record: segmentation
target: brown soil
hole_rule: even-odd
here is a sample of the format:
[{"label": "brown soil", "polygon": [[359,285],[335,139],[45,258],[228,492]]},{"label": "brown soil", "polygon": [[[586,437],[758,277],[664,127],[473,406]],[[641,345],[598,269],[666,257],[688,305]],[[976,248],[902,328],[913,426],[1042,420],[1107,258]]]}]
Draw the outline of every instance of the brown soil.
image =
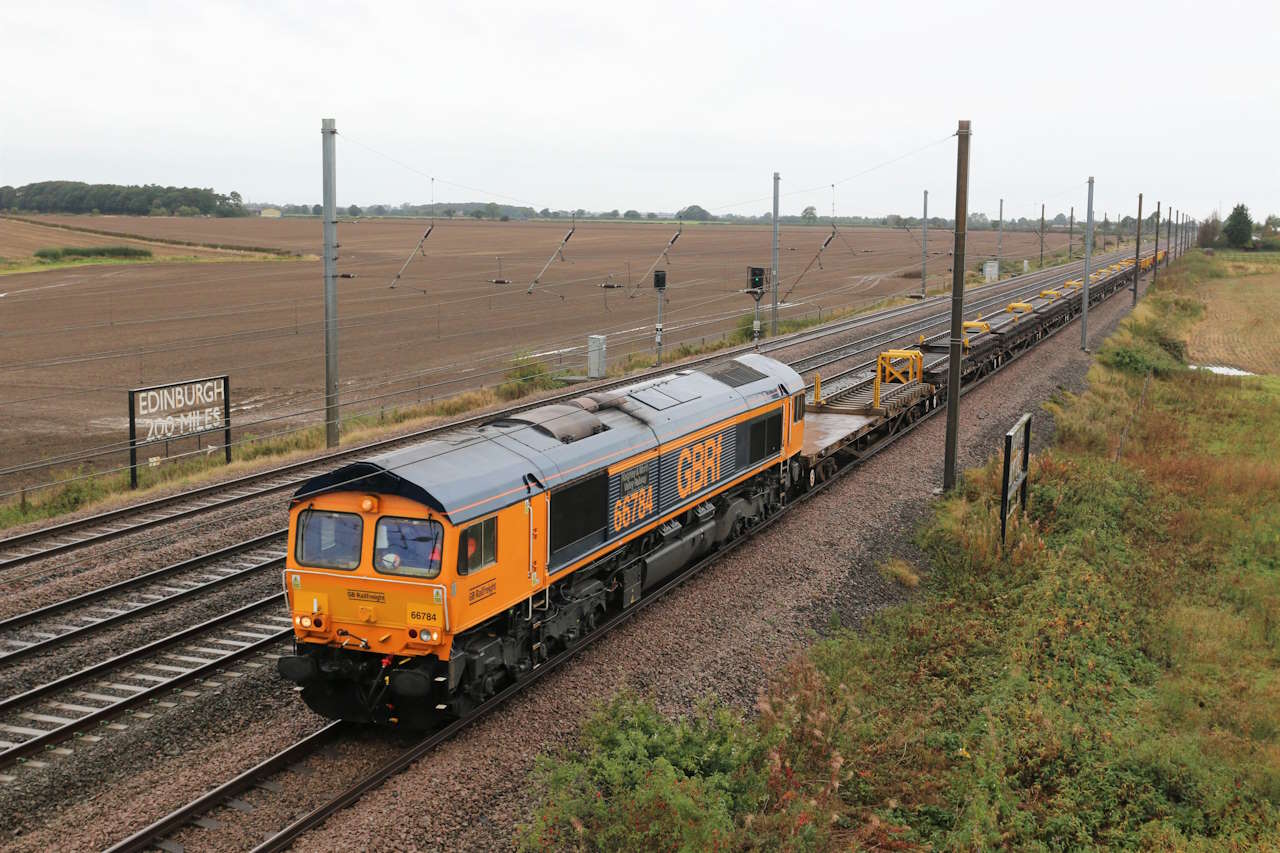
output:
[{"label": "brown soil", "polygon": [[[223,263],[116,265],[6,276],[0,282],[5,310],[0,316],[0,466],[125,440],[127,388],[228,372],[238,423],[275,419],[247,429],[258,435],[317,420],[323,385],[322,274],[318,260]],[[569,227],[563,222],[487,222],[441,220],[395,290],[387,287],[428,224],[422,220],[362,220],[339,225],[340,271],[358,277],[340,280],[340,371],[345,414],[416,402],[500,380],[514,353],[524,351],[580,373],[587,334],[608,333],[610,356],[651,348],[656,305],[649,281],[632,290],[600,288],[600,282],[638,280],[675,230],[670,224],[581,222],[563,256],[551,265],[531,296],[525,290]],[[717,338],[750,309],[750,299],[740,293],[748,264],[769,265],[770,228],[758,226],[689,226],[670,254],[665,341],[667,347]],[[918,269],[919,247],[913,235],[901,229],[846,229],[800,282],[780,312],[784,319],[870,303],[920,286],[901,274]],[[320,252],[320,225],[316,219],[211,219],[49,216],[47,221],[160,238],[277,247],[314,255]],[[822,227],[782,229],[781,274],[785,293],[829,233]],[[951,234],[930,233],[932,287],[947,280]],[[1036,235],[1007,233],[1003,241],[1007,258],[1039,251]],[[969,234],[969,260],[974,263],[995,250],[994,232]],[[47,470],[24,474],[24,483],[48,480]],[[508,285],[493,284],[499,256]],[[55,245],[74,232],[50,229]],[[1053,234],[1053,249],[1066,242]]]}]

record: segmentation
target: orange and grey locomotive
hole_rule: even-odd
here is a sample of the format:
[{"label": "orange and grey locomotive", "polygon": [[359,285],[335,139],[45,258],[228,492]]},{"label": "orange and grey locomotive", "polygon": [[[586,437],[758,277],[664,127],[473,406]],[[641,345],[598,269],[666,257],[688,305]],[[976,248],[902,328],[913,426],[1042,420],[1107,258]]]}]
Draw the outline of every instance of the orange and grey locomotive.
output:
[{"label": "orange and grey locomotive", "polygon": [[806,482],[802,450],[806,390],[799,375],[781,362],[749,353],[703,371],[686,370],[619,389],[531,409],[340,468],[304,483],[292,500],[284,583],[295,631],[294,654],[279,659],[279,672],[301,686],[305,703],[326,717],[425,727],[464,714],[697,561],[779,509]]}]

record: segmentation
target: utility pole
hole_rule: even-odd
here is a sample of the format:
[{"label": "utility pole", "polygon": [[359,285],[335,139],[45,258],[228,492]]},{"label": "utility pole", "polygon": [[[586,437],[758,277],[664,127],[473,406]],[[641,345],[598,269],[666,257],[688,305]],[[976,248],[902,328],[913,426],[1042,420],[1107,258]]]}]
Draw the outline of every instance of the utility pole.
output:
[{"label": "utility pole", "polygon": [[323,266],[324,276],[325,389],[326,446],[335,449],[339,443],[337,288],[336,185],[335,142],[337,132],[335,119],[322,119]]},{"label": "utility pole", "polygon": [[1068,263],[1071,259],[1073,254],[1074,228],[1074,206],[1071,205],[1069,219],[1069,237],[1067,257]]},{"label": "utility pole", "polygon": [[1039,267],[1043,269],[1044,253],[1044,240],[1045,218],[1045,206],[1043,202],[1040,220],[1040,248]]},{"label": "utility pole", "polygon": [[1090,274],[1093,233],[1093,207],[1094,179],[1091,175],[1088,179],[1088,189],[1085,236],[1085,255],[1082,284],[1081,347],[1083,351],[1088,352],[1087,339],[1087,317],[1089,297]]},{"label": "utility pole", "polygon": [[996,259],[997,261],[997,282],[1000,277],[1000,266],[1002,259],[1003,220],[1003,199],[1001,198],[999,202],[998,237]]},{"label": "utility pole", "polygon": [[777,337],[778,331],[779,270],[779,192],[780,176],[779,172],[773,172],[773,223],[772,246],[772,286],[773,290],[772,299],[771,335]]},{"label": "utility pole", "polygon": [[1136,223],[1135,242],[1135,258],[1134,273],[1132,287],[1132,305],[1136,306],[1138,298],[1138,281],[1140,273],[1141,249],[1141,238],[1143,199],[1143,194],[1139,192],[1138,203],[1138,211]]},{"label": "utility pole", "polygon": [[928,191],[924,189],[923,194],[922,235],[921,245],[922,243],[921,294],[921,299],[926,298],[927,292],[927,242],[928,220]]},{"label": "utility pole", "polygon": [[963,295],[965,271],[965,251],[967,220],[967,204],[970,127],[970,120],[960,120],[958,126],[955,226],[955,243],[953,264],[952,305],[950,330],[947,399],[947,419],[944,458],[944,491],[951,491],[955,486],[956,478],[962,347]]},{"label": "utility pole", "polygon": [[1153,251],[1152,280],[1151,285],[1154,288],[1157,279],[1159,264],[1158,264],[1159,250],[1159,229],[1161,218],[1161,202],[1158,200],[1155,217],[1154,230],[1154,235],[1155,241]]}]

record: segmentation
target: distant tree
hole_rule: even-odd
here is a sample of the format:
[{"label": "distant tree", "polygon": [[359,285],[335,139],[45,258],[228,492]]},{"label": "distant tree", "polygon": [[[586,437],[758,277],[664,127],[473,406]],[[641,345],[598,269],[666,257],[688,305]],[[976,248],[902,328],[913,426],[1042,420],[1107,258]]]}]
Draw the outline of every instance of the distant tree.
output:
[{"label": "distant tree", "polygon": [[[1272,232],[1280,232],[1280,216],[1273,214],[1267,217],[1264,224],[1264,227]],[[0,207],[4,207],[3,203],[0,203]]]},{"label": "distant tree", "polygon": [[645,217],[652,220],[658,218],[656,213],[651,211],[646,213]]},{"label": "distant tree", "polygon": [[1068,225],[1068,217],[1064,214],[1060,212],[1052,220],[1053,224],[1058,225]]},{"label": "distant tree", "polygon": [[378,216],[385,216],[388,210],[386,206],[381,204],[377,204],[371,208],[371,214]]},{"label": "distant tree", "polygon": [[236,191],[231,191],[228,197],[231,205],[235,207],[240,207],[244,204],[241,195]]},{"label": "distant tree", "polygon": [[320,216],[323,212],[323,207],[319,204],[314,204],[311,208],[312,215]]},{"label": "distant tree", "polygon": [[573,211],[573,216],[579,218],[585,217],[586,213],[585,209],[580,208]]},{"label": "distant tree", "polygon": [[[967,224],[969,228],[980,229],[986,229],[990,228],[990,221],[985,213],[977,212],[968,215]],[[1024,217],[1023,222],[1027,223]],[[1038,228],[1038,220],[1036,224]]]},{"label": "distant tree", "polygon": [[545,218],[550,218],[551,214],[548,208],[544,207],[541,211],[540,210],[538,216]]},{"label": "distant tree", "polygon": [[445,217],[451,219],[455,216],[457,212],[455,208],[451,207],[446,207],[442,212]]},{"label": "distant tree", "polygon": [[1229,245],[1235,248],[1243,248],[1251,244],[1252,234],[1252,222],[1247,207],[1242,204],[1237,204],[1227,218],[1222,228],[1222,232],[1225,236]]},{"label": "distant tree", "polygon": [[603,213],[601,217],[607,218],[616,219],[620,217],[620,213],[618,209],[613,209],[613,210]]},{"label": "distant tree", "polygon": [[183,205],[176,208],[175,215],[182,217],[192,217],[200,215],[200,211],[195,207],[188,205]]},{"label": "distant tree", "polygon": [[163,207],[158,205],[151,208],[148,215],[151,216],[157,216],[161,217],[169,215],[169,211]]},{"label": "distant tree", "polygon": [[710,221],[715,218],[706,210],[697,204],[693,204],[677,212],[677,218],[692,221]]},{"label": "distant tree", "polygon": [[1208,248],[1213,246],[1217,243],[1222,231],[1222,223],[1216,212],[1209,219],[1199,224],[1196,235],[1196,242],[1199,247],[1204,248]]},{"label": "distant tree", "polygon": [[510,216],[506,214],[502,214],[499,218],[499,222],[507,222],[510,220]]},{"label": "distant tree", "polygon": [[805,224],[815,224],[817,221],[817,214],[815,206],[810,205],[804,208],[802,212],[801,217]]},{"label": "distant tree", "polygon": [[484,210],[485,215],[487,218],[497,220],[501,213],[499,205],[493,202],[490,202],[485,205]]},{"label": "distant tree", "polygon": [[485,213],[483,208],[477,207],[470,212],[470,216],[478,220],[484,218]]},{"label": "distant tree", "polygon": [[623,213],[623,219],[633,220],[640,219],[641,215],[638,211],[633,209],[629,209]]},{"label": "distant tree", "polygon": [[362,212],[361,208],[357,205],[351,203],[347,210],[349,216],[354,217],[359,217]]}]

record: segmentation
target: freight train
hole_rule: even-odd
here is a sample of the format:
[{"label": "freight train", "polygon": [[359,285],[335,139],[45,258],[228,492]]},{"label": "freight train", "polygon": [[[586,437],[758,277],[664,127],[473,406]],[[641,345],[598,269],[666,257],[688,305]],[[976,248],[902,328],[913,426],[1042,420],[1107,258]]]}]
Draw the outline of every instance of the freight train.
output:
[{"label": "freight train", "polygon": [[295,652],[278,660],[280,674],[302,686],[303,701],[325,717],[422,727],[463,715],[677,574],[776,511],[803,486],[805,384],[790,366],[760,355],[748,353],[705,370],[685,370],[623,388],[526,410],[334,470],[303,483],[292,500],[284,584],[295,628]]},{"label": "freight train", "polygon": [[[942,334],[910,348],[882,352],[873,368],[825,386],[817,378],[811,396],[793,368],[758,354],[741,355],[703,370],[682,370],[657,378],[501,416],[481,426],[451,430],[436,438],[339,468],[303,483],[291,501],[284,585],[294,629],[294,651],[278,660],[279,673],[301,686],[304,702],[325,717],[424,728],[465,715],[674,578],[687,567],[736,539],[836,473],[840,466],[875,452],[939,407],[946,398],[948,340]],[[982,381],[1024,351],[1071,322],[1084,309],[1085,282],[1070,280],[963,324],[962,387]],[[1115,263],[1089,275],[1088,300],[1100,303],[1164,256]]]}]

